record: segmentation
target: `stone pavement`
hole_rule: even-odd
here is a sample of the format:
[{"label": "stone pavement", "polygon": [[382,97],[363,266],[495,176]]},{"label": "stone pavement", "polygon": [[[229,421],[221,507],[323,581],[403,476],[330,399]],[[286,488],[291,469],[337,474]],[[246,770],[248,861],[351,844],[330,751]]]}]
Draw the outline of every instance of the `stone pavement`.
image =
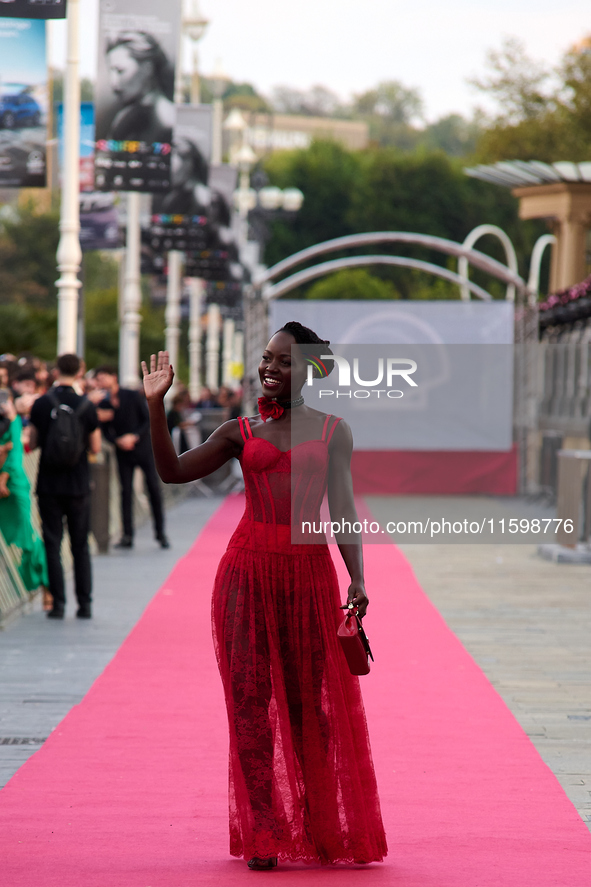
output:
[{"label": "stone pavement", "polygon": [[112,658],[180,557],[185,554],[221,500],[190,497],[167,511],[167,531],[173,547],[164,551],[154,542],[151,524],[146,524],[137,531],[134,549],[127,551],[112,550],[110,554],[93,558],[94,582],[94,618],[88,621],[75,619],[76,606],[70,578],[67,590],[68,605],[64,622],[47,620],[37,598],[31,612],[10,624],[0,636],[0,788],[4,785],[65,716],[83,697]]},{"label": "stone pavement", "polygon": [[[423,589],[496,689],[534,744],[545,762],[555,774],[585,822],[591,827],[591,565],[554,564],[540,558],[533,544],[415,544],[405,543],[399,546],[410,563]],[[395,497],[370,498],[367,502],[378,519],[401,509]]]}]

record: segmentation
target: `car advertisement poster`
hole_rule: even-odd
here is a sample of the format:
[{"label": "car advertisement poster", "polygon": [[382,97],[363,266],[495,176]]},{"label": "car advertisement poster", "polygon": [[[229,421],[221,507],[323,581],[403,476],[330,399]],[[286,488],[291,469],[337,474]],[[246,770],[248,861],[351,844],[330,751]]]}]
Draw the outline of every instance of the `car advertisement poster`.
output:
[{"label": "car advertisement poster", "polygon": [[170,169],[174,119],[174,93],[175,61],[178,54],[181,18],[181,0],[168,0],[165,4],[158,0],[100,0],[96,120],[95,185],[99,191],[137,191],[151,193],[166,192],[170,186]]},{"label": "car advertisement poster", "polygon": [[38,19],[62,19],[66,17],[66,0],[0,0],[0,17]]},{"label": "car advertisement poster", "polygon": [[37,19],[0,18],[0,187],[46,187],[47,95],[46,21]]}]

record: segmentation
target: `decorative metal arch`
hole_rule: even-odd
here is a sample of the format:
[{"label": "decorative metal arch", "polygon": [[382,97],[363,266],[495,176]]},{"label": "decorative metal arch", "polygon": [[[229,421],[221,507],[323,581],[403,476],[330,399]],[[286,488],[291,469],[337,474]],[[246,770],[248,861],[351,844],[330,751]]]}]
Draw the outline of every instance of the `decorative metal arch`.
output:
[{"label": "decorative metal arch", "polygon": [[[464,240],[464,246],[470,248],[482,237],[488,235],[496,236],[501,242],[504,248],[508,267],[513,273],[518,274],[518,266],[516,254],[512,242],[504,230],[495,225],[483,224],[473,229]],[[460,287],[461,299],[470,300],[470,289],[468,285],[468,259],[462,255],[458,262],[458,272],[463,281]],[[515,302],[515,284],[508,284],[506,294],[507,301]]]},{"label": "decorative metal arch", "polygon": [[551,234],[546,234],[539,237],[534,246],[531,257],[528,283],[528,287],[530,291],[530,300],[537,301],[539,286],[540,272],[542,259],[546,248],[557,243],[557,238]]},{"label": "decorative metal arch", "polygon": [[260,291],[265,285],[303,262],[307,262],[327,253],[360,247],[389,243],[403,243],[413,245],[418,245],[460,258],[465,258],[474,266],[509,285],[513,285],[520,294],[527,298],[528,290],[527,284],[517,273],[501,263],[482,253],[469,247],[444,238],[407,232],[373,232],[336,238],[313,246],[298,252],[268,269],[254,281],[255,289]]},{"label": "decorative metal arch", "polygon": [[458,274],[435,264],[405,257],[382,255],[368,255],[343,258],[324,262],[298,272],[273,285],[266,284],[262,290],[263,299],[270,301],[280,297],[301,285],[329,273],[346,268],[365,266],[374,264],[389,265],[408,267],[427,272],[461,286],[467,286],[474,294],[484,301],[491,301],[491,295],[473,282],[467,281]]}]

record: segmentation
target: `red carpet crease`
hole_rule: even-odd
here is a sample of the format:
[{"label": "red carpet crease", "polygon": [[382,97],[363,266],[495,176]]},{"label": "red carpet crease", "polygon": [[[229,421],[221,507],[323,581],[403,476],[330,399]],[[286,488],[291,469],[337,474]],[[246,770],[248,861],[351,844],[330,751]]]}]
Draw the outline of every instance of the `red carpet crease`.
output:
[{"label": "red carpet crease", "polygon": [[[227,729],[225,709],[211,642],[210,597],[216,566],[244,506],[241,496],[228,497],[185,557],[181,559],[111,663],[86,695],[0,793],[0,883],[6,887],[228,887],[258,878],[276,879],[285,887],[298,884],[396,885],[400,887],[579,887],[591,883],[591,836],[559,784],[493,688],[421,590],[407,562],[393,545],[368,545],[365,550],[367,587],[372,602],[366,624],[377,661],[362,682],[390,853],[384,864],[319,869],[293,863],[266,874],[248,872],[244,862],[229,857],[227,821]],[[338,566],[345,598],[346,573]]]}]

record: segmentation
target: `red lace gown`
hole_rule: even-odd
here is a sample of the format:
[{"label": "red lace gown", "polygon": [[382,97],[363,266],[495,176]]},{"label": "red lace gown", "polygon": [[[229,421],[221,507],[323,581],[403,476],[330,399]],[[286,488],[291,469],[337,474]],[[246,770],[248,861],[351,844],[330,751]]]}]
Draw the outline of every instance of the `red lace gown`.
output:
[{"label": "red lace gown", "polygon": [[293,507],[294,519],[317,520],[327,482],[328,442],[338,420],[327,417],[321,437],[282,452],[266,439],[253,437],[248,419],[239,419],[244,445],[241,461],[246,487],[246,510],[220,563],[214,587],[212,609],[214,642],[228,710],[230,738],[229,789],[231,855],[248,859],[254,856],[327,863],[381,861],[387,851],[358,677],[351,675],[335,634],[343,616],[335,569],[326,543],[292,544],[290,522]]}]

